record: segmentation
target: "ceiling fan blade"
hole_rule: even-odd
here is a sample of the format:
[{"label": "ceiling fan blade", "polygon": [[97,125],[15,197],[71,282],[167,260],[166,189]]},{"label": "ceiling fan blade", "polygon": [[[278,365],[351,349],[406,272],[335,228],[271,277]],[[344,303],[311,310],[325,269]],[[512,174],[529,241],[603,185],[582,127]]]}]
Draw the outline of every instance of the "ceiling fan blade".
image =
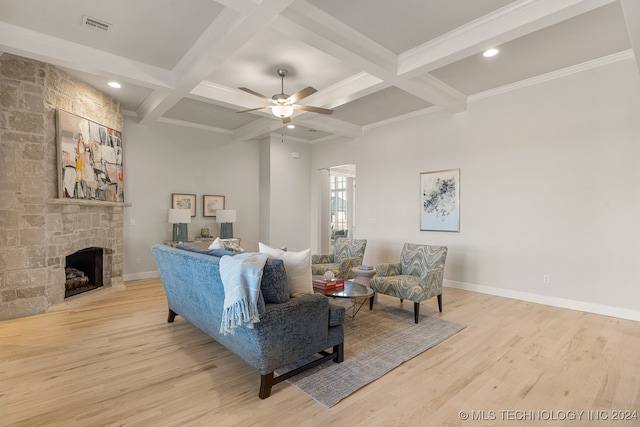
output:
[{"label": "ceiling fan blade", "polygon": [[291,122],[291,117],[284,117],[282,120],[283,124],[287,124]]},{"label": "ceiling fan blade", "polygon": [[270,102],[272,102],[272,99],[252,90],[245,87],[239,87],[238,89],[242,90],[248,93],[258,97],[266,100]]},{"label": "ceiling fan blade", "polygon": [[301,105],[293,105],[293,108],[296,109],[312,112],[324,114],[332,114],[334,110],[317,107]]},{"label": "ceiling fan blade", "polygon": [[295,93],[287,98],[287,102],[292,103],[294,103],[299,100],[304,98],[318,91],[312,87],[309,86]]},{"label": "ceiling fan blade", "polygon": [[242,113],[254,111],[260,110],[268,108],[271,108],[271,106],[263,106],[265,107],[261,107],[244,110],[238,111],[235,112],[237,113]]}]

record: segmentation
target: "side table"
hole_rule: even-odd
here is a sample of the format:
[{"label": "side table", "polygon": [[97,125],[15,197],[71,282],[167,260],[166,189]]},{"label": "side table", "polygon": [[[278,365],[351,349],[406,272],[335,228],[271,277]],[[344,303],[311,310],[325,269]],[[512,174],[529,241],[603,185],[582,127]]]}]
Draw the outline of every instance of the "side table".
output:
[{"label": "side table", "polygon": [[368,287],[370,280],[376,273],[375,269],[367,270],[354,267],[351,271],[356,277],[352,280],[354,281]]},{"label": "side table", "polygon": [[[356,277],[352,280],[365,286],[369,288],[369,283],[371,278],[376,274],[375,268],[369,270],[361,269],[354,267],[351,271]],[[377,293],[375,293],[373,299],[374,297],[374,302],[377,302]]]}]

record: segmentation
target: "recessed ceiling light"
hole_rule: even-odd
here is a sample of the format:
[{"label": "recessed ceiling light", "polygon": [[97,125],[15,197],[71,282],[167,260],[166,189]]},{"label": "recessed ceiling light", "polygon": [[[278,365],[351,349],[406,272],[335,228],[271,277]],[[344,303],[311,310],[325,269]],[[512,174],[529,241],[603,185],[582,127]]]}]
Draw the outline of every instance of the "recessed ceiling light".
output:
[{"label": "recessed ceiling light", "polygon": [[109,82],[108,85],[113,88],[119,88],[117,89],[121,88],[121,84],[117,82],[113,81],[111,82]]},{"label": "recessed ceiling light", "polygon": [[288,127],[286,128],[293,129],[295,128],[295,125],[293,124],[290,124],[286,126]]},{"label": "recessed ceiling light", "polygon": [[493,48],[490,49],[486,50],[483,54],[484,57],[492,57],[498,54],[500,50]]}]

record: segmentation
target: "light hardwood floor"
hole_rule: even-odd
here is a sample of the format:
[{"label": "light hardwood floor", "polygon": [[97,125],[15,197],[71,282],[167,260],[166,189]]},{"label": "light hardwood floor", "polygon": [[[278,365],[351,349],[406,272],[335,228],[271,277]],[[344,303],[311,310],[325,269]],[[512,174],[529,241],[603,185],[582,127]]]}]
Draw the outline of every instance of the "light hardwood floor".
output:
[{"label": "light hardwood floor", "polygon": [[[435,300],[422,303],[421,314],[441,317],[467,326],[462,332],[404,364],[327,410],[285,382],[275,386],[271,397],[263,401],[258,398],[259,373],[179,317],[174,324],[166,323],[166,304],[160,281],[154,279],[128,282],[126,288],[80,306],[26,318],[0,322],[0,426],[240,426],[458,426],[640,426],[640,420],[613,421],[617,410],[640,411],[640,323],[452,289],[444,289],[444,313],[438,313]],[[527,417],[571,417],[571,411],[583,411],[579,420],[521,421]],[[379,304],[400,304],[398,299],[379,296]],[[408,323],[413,321],[412,304],[405,303]],[[461,411],[468,411],[469,420],[461,420]],[[608,420],[588,420],[597,414]],[[358,316],[366,316],[365,307]]]}]

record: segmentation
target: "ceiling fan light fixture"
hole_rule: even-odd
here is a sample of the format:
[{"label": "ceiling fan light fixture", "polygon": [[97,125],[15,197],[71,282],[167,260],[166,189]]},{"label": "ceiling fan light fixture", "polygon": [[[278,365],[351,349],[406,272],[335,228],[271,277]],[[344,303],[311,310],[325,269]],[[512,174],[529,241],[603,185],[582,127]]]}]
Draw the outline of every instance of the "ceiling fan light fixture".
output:
[{"label": "ceiling fan light fixture", "polygon": [[[269,98],[262,94],[245,87],[239,87],[238,89],[268,101],[273,105],[270,106],[273,115],[281,119],[285,125],[291,122],[291,117],[293,114],[294,109],[302,110],[310,112],[325,114],[330,114],[334,111],[329,109],[304,105],[300,105],[296,103],[298,101],[317,92],[317,90],[310,86],[298,91],[292,95],[288,95],[284,93],[284,78],[287,74],[287,70],[279,69],[278,74],[281,78],[281,93],[274,95]],[[242,113],[265,109],[270,107],[265,107],[252,108],[247,110],[237,111],[237,113]]]},{"label": "ceiling fan light fixture", "polygon": [[291,117],[293,113],[294,108],[290,105],[276,105],[272,107],[272,112],[276,117],[281,118]]}]

